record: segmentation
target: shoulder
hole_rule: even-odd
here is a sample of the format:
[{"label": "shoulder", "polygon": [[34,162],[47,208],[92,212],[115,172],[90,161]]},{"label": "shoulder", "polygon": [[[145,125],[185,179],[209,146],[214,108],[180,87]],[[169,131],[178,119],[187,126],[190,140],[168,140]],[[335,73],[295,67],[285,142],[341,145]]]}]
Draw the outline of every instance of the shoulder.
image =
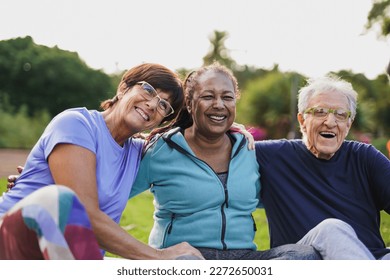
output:
[{"label": "shoulder", "polygon": [[143,158],[147,153],[149,153],[154,150],[154,149],[159,141],[160,141],[161,144],[161,134],[155,134],[152,138],[144,142],[142,154]]},{"label": "shoulder", "polygon": [[228,135],[236,141],[239,140],[241,140],[246,137],[241,133],[233,130],[229,130],[227,133]]},{"label": "shoulder", "polygon": [[375,178],[379,180],[386,180],[388,185],[388,179],[390,179],[390,161],[386,155],[373,146],[373,145],[355,141],[344,141],[343,145],[340,148],[341,152],[339,154],[338,158],[341,158],[348,162],[348,164],[361,167],[364,171],[373,173],[372,178]]},{"label": "shoulder", "polygon": [[143,157],[147,154],[151,154],[162,149],[171,145],[177,141],[177,137],[175,136],[178,132],[181,136],[182,135],[180,132],[180,128],[174,128],[162,134],[157,134],[155,135],[145,143],[143,153]]},{"label": "shoulder", "polygon": [[345,140],[340,148],[346,152],[352,152],[358,154],[370,153],[378,151],[373,145],[360,142],[352,140]]},{"label": "shoulder", "polygon": [[52,119],[51,125],[59,125],[57,124],[65,125],[70,124],[68,125],[86,124],[95,123],[98,119],[100,117],[100,113],[96,111],[90,111],[85,108],[71,108],[73,109],[68,109],[60,113]]},{"label": "shoulder", "polygon": [[375,159],[379,157],[385,157],[377,148],[370,144],[363,143],[358,141],[346,140],[340,148],[342,152],[361,159],[367,160],[371,159]]},{"label": "shoulder", "polygon": [[88,118],[92,117],[92,116],[95,111],[93,110],[91,111],[87,109],[84,107],[79,107],[77,108],[73,108],[67,109],[57,115],[56,118],[76,117],[81,117]]},{"label": "shoulder", "polygon": [[279,139],[277,140],[268,140],[256,141],[255,144],[256,151],[261,150],[269,150],[269,149],[273,150],[277,150],[283,148],[291,148],[298,147],[304,145],[302,141],[303,140],[297,139],[291,140],[283,139]]},{"label": "shoulder", "polygon": [[130,137],[128,140],[129,145],[131,150],[135,150],[139,152],[141,154],[143,150],[146,143],[146,141],[144,139],[140,138],[134,138]]},{"label": "shoulder", "polygon": [[284,158],[291,158],[301,153],[307,153],[308,150],[302,140],[298,139],[289,140],[285,139],[280,139],[278,140],[267,140],[259,141],[255,143],[255,148],[256,156],[257,160],[263,163],[266,162],[271,161],[277,158],[283,157]]},{"label": "shoulder", "polygon": [[232,153],[235,155],[239,153],[245,153],[254,154],[254,151],[247,148],[248,144],[248,141],[244,135],[240,133],[232,131],[228,131],[227,134],[231,140],[233,145]]},{"label": "shoulder", "polygon": [[101,114],[98,112],[89,111],[85,108],[75,108],[66,110],[55,116],[48,126],[46,128],[39,141],[41,146],[45,151],[46,155],[49,155],[55,146],[60,143],[65,143],[78,145],[88,149],[94,152],[96,151],[96,144],[98,137],[99,126],[103,127],[99,124],[102,120]]}]

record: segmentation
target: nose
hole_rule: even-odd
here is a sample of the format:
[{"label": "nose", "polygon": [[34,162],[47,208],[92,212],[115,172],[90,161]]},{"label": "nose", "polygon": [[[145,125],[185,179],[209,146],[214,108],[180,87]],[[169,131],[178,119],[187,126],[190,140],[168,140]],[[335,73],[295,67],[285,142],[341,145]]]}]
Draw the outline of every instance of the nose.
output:
[{"label": "nose", "polygon": [[325,124],[330,127],[336,126],[337,124],[337,120],[334,114],[335,113],[328,113],[328,114],[325,119],[324,124]]},{"label": "nose", "polygon": [[213,107],[218,108],[223,108],[224,106],[224,102],[222,98],[218,97],[216,98],[215,98],[213,103]]},{"label": "nose", "polygon": [[159,102],[159,98],[160,97],[156,96],[155,97],[151,99],[146,101],[146,103],[148,107],[149,108],[154,111],[156,110]]}]

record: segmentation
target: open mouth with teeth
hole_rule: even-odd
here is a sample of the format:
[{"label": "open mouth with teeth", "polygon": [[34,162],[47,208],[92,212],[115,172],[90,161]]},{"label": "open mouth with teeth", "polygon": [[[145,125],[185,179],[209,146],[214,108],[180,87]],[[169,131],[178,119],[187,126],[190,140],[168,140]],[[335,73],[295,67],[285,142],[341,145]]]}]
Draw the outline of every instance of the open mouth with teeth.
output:
[{"label": "open mouth with teeth", "polygon": [[320,132],[320,134],[322,137],[330,139],[336,137],[336,134],[331,132]]},{"label": "open mouth with teeth", "polygon": [[150,119],[150,117],[141,109],[137,107],[134,109],[146,120],[144,121],[149,121]]},{"label": "open mouth with teeth", "polygon": [[226,119],[227,117],[224,115],[220,116],[216,115],[210,115],[208,116],[211,120],[218,121],[222,121]]}]

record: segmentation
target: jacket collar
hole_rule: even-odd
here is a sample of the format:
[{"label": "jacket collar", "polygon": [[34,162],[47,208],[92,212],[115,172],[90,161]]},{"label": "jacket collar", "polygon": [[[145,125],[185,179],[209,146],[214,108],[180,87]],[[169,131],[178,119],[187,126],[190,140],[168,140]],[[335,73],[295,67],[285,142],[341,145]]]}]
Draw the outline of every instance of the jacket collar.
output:
[{"label": "jacket collar", "polygon": [[[176,128],[172,129],[162,135],[162,137],[167,144],[172,148],[177,150],[182,153],[194,155],[187,143],[184,137],[183,129],[179,127]],[[243,135],[239,133],[228,131],[227,133],[233,143],[232,152],[232,158],[236,156],[241,149],[247,145],[247,141]]]}]

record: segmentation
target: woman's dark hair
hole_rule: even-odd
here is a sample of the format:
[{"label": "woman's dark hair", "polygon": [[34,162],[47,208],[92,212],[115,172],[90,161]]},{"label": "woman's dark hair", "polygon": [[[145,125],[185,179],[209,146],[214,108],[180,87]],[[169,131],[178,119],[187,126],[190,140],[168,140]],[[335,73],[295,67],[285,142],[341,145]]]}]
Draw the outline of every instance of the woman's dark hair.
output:
[{"label": "woman's dark hair", "polygon": [[[182,83],[178,75],[164,66],[152,63],[145,63],[134,67],[125,72],[118,86],[117,92],[125,92],[129,88],[133,87],[137,82],[146,81],[156,89],[169,93],[171,98],[171,105],[174,109],[174,113],[164,118],[162,122],[169,121],[176,117],[183,105],[184,97]],[[117,102],[118,98],[117,95],[113,98],[102,102],[100,106],[104,110],[105,110],[111,107]]]},{"label": "woman's dark hair", "polygon": [[196,70],[189,73],[185,79],[183,83],[185,99],[185,103],[183,107],[173,122],[166,126],[154,129],[149,136],[150,140],[154,135],[163,133],[173,128],[178,127],[185,129],[193,125],[192,115],[188,112],[186,105],[192,101],[194,94],[199,87],[199,78],[205,73],[211,71],[216,73],[220,73],[226,75],[232,81],[237,99],[240,95],[237,80],[231,70],[224,66],[216,62],[208,66],[204,66]]}]

